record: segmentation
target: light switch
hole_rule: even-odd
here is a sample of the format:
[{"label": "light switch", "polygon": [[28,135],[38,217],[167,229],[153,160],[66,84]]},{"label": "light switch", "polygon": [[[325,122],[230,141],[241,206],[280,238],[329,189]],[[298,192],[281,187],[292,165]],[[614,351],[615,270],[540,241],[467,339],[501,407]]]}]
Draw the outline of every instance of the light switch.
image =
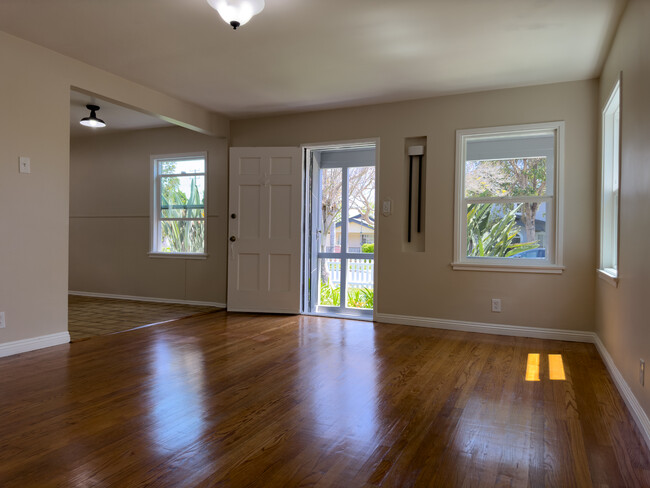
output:
[{"label": "light switch", "polygon": [[382,202],[382,213],[384,216],[388,216],[391,214],[392,210],[392,203],[390,199],[387,199]]},{"label": "light switch", "polygon": [[28,174],[31,173],[30,158],[28,157],[20,157],[19,160],[19,172]]}]

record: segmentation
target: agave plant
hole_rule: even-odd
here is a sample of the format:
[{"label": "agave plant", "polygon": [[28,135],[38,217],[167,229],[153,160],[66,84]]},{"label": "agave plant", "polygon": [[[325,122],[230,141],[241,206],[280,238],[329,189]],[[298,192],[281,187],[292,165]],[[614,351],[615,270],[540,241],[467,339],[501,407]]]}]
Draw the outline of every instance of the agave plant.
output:
[{"label": "agave plant", "polygon": [[469,205],[467,216],[467,257],[508,257],[521,252],[539,247],[538,241],[519,243],[512,242],[518,233],[516,221],[516,214],[522,204],[514,205],[502,215],[496,214],[494,205],[487,203]]},{"label": "agave plant", "polygon": [[362,295],[364,305],[363,308],[373,308],[374,304],[374,289],[372,288],[365,287],[360,289],[361,297]]},{"label": "agave plant", "polygon": [[[204,252],[204,227],[201,220],[162,220],[162,238],[168,245],[166,250],[173,252],[188,253]],[[187,218],[202,218],[203,206],[201,195],[193,178],[190,187],[189,198],[181,191],[176,188],[164,192],[161,196],[162,209],[168,209],[169,216]]]},{"label": "agave plant", "polygon": [[324,283],[326,282],[321,281],[320,286],[320,305],[340,306],[340,286],[332,286],[330,282]]}]

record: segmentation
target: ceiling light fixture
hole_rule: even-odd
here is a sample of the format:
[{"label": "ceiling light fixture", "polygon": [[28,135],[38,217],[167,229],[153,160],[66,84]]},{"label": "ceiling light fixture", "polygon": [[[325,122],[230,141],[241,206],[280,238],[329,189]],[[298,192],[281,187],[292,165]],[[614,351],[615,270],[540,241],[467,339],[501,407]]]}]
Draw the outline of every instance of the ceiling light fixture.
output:
[{"label": "ceiling light fixture", "polygon": [[100,110],[99,106],[90,104],[85,106],[90,112],[90,117],[85,117],[81,119],[80,124],[89,127],[98,128],[106,126],[106,123],[102,120],[96,117],[96,111]]},{"label": "ceiling light fixture", "polygon": [[264,0],[207,0],[210,6],[218,12],[224,21],[232,26],[235,30],[240,26],[245,24],[255,15],[262,11],[265,5]]}]

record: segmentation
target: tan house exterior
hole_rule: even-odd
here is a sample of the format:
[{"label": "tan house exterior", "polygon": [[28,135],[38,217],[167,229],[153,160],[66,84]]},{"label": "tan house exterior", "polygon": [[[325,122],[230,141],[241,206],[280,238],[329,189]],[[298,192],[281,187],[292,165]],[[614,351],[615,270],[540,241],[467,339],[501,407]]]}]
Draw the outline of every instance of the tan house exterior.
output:
[{"label": "tan house exterior", "polygon": [[[374,226],[367,223],[360,214],[358,214],[348,219],[348,252],[361,252],[361,248],[362,244],[374,244]],[[340,250],[341,244],[341,222],[337,222],[335,226],[335,250]],[[371,216],[370,220],[374,223],[374,220]]]}]

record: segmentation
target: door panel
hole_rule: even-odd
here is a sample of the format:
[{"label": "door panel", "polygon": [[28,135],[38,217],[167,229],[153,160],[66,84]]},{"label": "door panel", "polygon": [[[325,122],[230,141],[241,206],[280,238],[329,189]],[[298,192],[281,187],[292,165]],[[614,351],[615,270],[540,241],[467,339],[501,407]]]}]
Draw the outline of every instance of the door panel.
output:
[{"label": "door panel", "polygon": [[261,170],[261,158],[257,157],[244,157],[238,160],[238,174],[243,175],[259,175]]},{"label": "door panel", "polygon": [[240,311],[291,313],[300,313],[300,269],[301,190],[302,176],[301,153],[299,148],[230,148],[230,197],[228,281],[228,310]]},{"label": "door panel", "polygon": [[289,292],[291,283],[290,277],[291,275],[291,254],[270,254],[269,259],[269,290],[276,292]]},{"label": "door panel", "polygon": [[238,234],[240,239],[256,239],[260,237],[260,216],[261,210],[260,206],[261,198],[261,185],[239,185],[239,196],[238,200],[239,208],[238,214],[239,230]]},{"label": "door panel", "polygon": [[291,219],[287,219],[286,216],[291,214],[292,205],[300,205],[300,201],[295,201],[292,197],[292,187],[289,185],[273,185],[270,190],[269,221],[270,239],[283,239],[287,236],[291,237],[293,236]]},{"label": "door panel", "polygon": [[238,289],[242,291],[259,291],[260,288],[259,283],[260,282],[259,275],[259,254],[245,253],[240,253],[238,256]]},{"label": "door panel", "polygon": [[292,158],[276,157],[271,159],[271,163],[270,170],[271,174],[278,175],[292,175]]}]

